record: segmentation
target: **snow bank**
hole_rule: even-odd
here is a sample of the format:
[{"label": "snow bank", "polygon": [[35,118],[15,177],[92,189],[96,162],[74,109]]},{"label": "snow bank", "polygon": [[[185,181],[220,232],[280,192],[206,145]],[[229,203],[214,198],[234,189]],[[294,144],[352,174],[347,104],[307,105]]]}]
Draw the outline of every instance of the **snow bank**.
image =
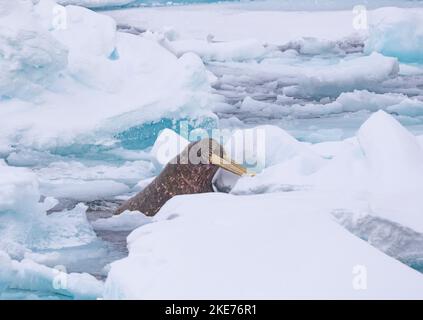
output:
[{"label": "snow bank", "polygon": [[[269,196],[237,197],[221,194],[211,194],[175,197],[166,204],[156,217],[160,221],[138,228],[128,238],[129,256],[112,264],[105,286],[104,298],[151,299],[212,299],[331,298],[348,299],[394,298],[401,299],[422,297],[423,279],[420,273],[387,256],[351,234],[340,226],[327,215],[325,202],[314,199],[302,200],[304,195],[289,193]],[[356,286],[363,271],[368,281],[365,291]]]},{"label": "snow bank", "polygon": [[95,299],[102,296],[103,288],[103,283],[87,273],[80,274],[76,273],[67,274],[64,270],[58,268],[54,269],[36,263],[28,259],[20,261],[13,260],[4,252],[0,250],[0,291],[7,289],[16,289],[32,291],[50,292],[67,296],[77,299]]},{"label": "snow bank", "polygon": [[376,51],[388,56],[396,57],[400,60],[406,62],[423,62],[423,11],[419,10],[407,10],[396,8],[382,8],[372,13],[373,18],[369,30],[369,36],[365,44],[365,49],[367,52]]}]

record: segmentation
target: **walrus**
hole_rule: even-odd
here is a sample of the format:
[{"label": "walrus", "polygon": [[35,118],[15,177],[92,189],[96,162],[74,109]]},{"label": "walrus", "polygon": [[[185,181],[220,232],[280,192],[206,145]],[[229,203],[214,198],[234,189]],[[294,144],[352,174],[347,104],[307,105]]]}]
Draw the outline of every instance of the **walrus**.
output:
[{"label": "walrus", "polygon": [[168,163],[160,174],[142,191],[122,204],[114,213],[117,215],[127,210],[132,211],[139,211],[148,216],[154,216],[167,201],[176,195],[202,193],[213,192],[212,180],[219,168],[229,171],[239,176],[247,174],[247,170],[241,166],[228,159],[222,146],[215,139],[204,139],[199,141],[190,143],[183,151]]}]

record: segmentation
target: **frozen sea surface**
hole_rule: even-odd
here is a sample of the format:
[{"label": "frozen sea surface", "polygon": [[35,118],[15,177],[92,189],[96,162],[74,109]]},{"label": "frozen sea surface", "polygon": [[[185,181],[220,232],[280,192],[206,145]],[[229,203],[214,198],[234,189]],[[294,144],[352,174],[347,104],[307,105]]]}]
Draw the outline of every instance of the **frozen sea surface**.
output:
[{"label": "frozen sea surface", "polygon": [[72,4],[81,5],[98,10],[117,9],[139,7],[176,6],[185,5],[200,4],[223,3],[227,2],[240,3],[250,8],[254,8],[291,11],[308,10],[313,11],[349,9],[355,5],[365,5],[370,8],[375,8],[383,6],[414,7],[422,1],[416,0],[375,0],[371,1],[367,0],[362,1],[352,0],[343,0],[339,1],[325,0],[273,0],[269,0],[265,1],[261,0],[175,0],[171,1],[163,0],[79,0],[57,0],[62,4]]},{"label": "frozen sea surface", "polygon": [[[26,48],[32,55],[13,46],[14,41],[27,39],[21,34],[1,34],[0,45],[8,49],[17,68],[0,61],[0,69],[8,76],[0,79],[2,115],[14,120],[2,123],[0,141],[0,170],[4,170],[5,183],[0,184],[0,226],[7,236],[1,238],[0,244],[14,262],[4,259],[14,272],[27,268],[17,262],[27,259],[50,268],[63,264],[70,273],[88,273],[101,282],[107,278],[111,263],[128,256],[127,237],[133,229],[152,221],[128,214],[119,219],[111,218],[114,209],[123,201],[143,188],[159,173],[163,165],[152,147],[163,128],[181,134],[180,123],[187,119],[188,130],[222,128],[232,131],[263,126],[268,135],[267,165],[254,181],[243,179],[232,192],[236,196],[251,196],[252,206],[256,194],[267,194],[261,201],[274,210],[271,194],[292,194],[293,201],[331,196],[337,198],[338,188],[358,199],[340,204],[340,208],[328,208],[327,213],[348,230],[387,254],[418,270],[423,271],[422,227],[414,192],[420,185],[415,180],[422,172],[416,163],[420,163],[423,128],[423,64],[418,58],[423,46],[418,25],[423,12],[420,1],[375,1],[368,4],[371,29],[358,33],[351,27],[351,8],[356,1],[246,1],[204,5],[156,7],[160,1],[136,1],[143,7],[105,11],[110,6],[134,6],[131,1],[106,1],[95,8],[114,19],[96,15],[88,10],[72,7],[70,14],[78,22],[68,30],[52,34],[37,25],[37,18],[46,16],[47,9],[28,20],[32,29]],[[81,297],[81,292],[52,292],[48,286],[35,288],[17,283],[1,292],[0,298],[48,299]],[[388,197],[399,202],[384,204],[384,200],[391,190],[380,191],[380,177],[398,181],[401,190],[410,190],[408,199],[403,193]],[[92,7],[89,0],[65,0],[61,3],[77,3]],[[400,27],[417,32],[392,34]],[[413,9],[378,8],[385,5],[417,8]],[[362,215],[356,218],[355,201],[359,202]],[[238,205],[231,197],[226,199],[228,207]],[[86,36],[74,41],[75,33],[83,31]],[[54,239],[41,239],[40,234],[54,234]],[[214,223],[219,226],[228,226],[218,218]],[[67,237],[54,233],[57,226]],[[18,86],[14,87],[7,77],[15,79]],[[96,289],[85,297],[95,298]],[[21,237],[27,232],[35,237]],[[334,231],[339,229],[326,221]],[[364,185],[372,190],[359,189]]]}]

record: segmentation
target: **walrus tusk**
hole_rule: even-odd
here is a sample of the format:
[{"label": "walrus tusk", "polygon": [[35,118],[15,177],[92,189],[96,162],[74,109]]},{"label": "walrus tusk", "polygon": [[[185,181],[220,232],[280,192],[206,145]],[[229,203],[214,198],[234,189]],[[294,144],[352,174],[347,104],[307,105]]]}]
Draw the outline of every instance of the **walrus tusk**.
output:
[{"label": "walrus tusk", "polygon": [[231,172],[239,176],[249,175],[250,176],[254,176],[255,174],[250,172],[244,167],[225,157],[222,158],[215,154],[211,154],[210,157],[210,163],[230,172]]}]

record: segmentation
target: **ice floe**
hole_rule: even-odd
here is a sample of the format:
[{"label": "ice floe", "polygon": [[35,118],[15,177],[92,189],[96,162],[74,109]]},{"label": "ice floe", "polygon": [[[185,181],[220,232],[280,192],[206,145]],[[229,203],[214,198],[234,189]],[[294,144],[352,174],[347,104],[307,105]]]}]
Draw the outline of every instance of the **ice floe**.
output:
[{"label": "ice floe", "polygon": [[59,77],[60,72],[64,70],[67,66],[67,62],[68,52],[66,47],[46,30],[41,27],[35,16],[31,11],[32,3],[29,1],[22,1],[12,2],[3,1],[0,5],[0,53],[2,57],[0,61],[0,98],[15,98],[30,99],[34,95],[41,92]]},{"label": "ice floe", "polygon": [[353,112],[365,111],[374,112],[380,110],[396,115],[410,117],[419,117],[423,116],[423,102],[415,98],[410,98],[404,94],[390,93],[380,94],[366,90],[355,90],[350,92],[343,92],[333,101],[325,103],[305,103],[301,104],[295,103],[295,100],[288,104],[284,100],[281,104],[278,100],[274,103],[258,101],[250,97],[246,97],[239,106],[239,109],[232,110],[233,113],[238,115],[242,118],[257,116],[273,118],[281,118],[289,116],[295,118],[315,118]]},{"label": "ice floe", "polygon": [[133,212],[129,211],[125,211],[119,215],[112,216],[111,218],[103,219],[99,219],[93,222],[92,224],[95,230],[105,230],[120,231],[124,231],[128,230],[131,231],[145,224],[152,222],[152,218],[145,215],[139,212],[135,211]]},{"label": "ice floe", "polygon": [[204,61],[240,61],[258,59],[262,58],[266,54],[267,50],[261,43],[253,39],[251,40],[246,40],[230,42],[210,42],[206,40],[177,40],[168,43],[168,48],[174,52],[177,56],[181,56],[184,53],[189,52],[193,52],[200,56]]},{"label": "ice floe", "polygon": [[56,0],[58,4],[67,5],[73,5],[82,6],[90,8],[96,8],[115,7],[126,5],[131,3],[132,2],[137,1],[135,0]]},{"label": "ice floe", "polygon": [[[105,298],[149,299],[226,298],[330,298],[335,296],[339,298],[421,298],[423,285],[421,274],[384,254],[346,231],[326,214],[324,200],[312,199],[304,202],[301,194],[290,193],[276,196],[260,196],[240,197],[218,194],[176,197],[169,201],[157,216],[160,221],[143,226],[133,232],[128,238],[129,256],[112,264],[105,286]],[[368,279],[366,290],[357,290],[355,275],[357,268],[365,272]]]},{"label": "ice floe", "polygon": [[[211,114],[207,109],[215,99],[211,91],[208,74],[199,57],[188,54],[178,58],[164,48],[154,39],[116,31],[116,25],[113,19],[81,7],[69,6],[61,9],[67,15],[66,28],[51,26],[56,3],[47,0],[34,5],[29,0],[21,9],[19,4],[2,4],[2,23],[8,24],[0,33],[5,42],[1,49],[11,53],[0,67],[5,69],[2,94],[9,99],[2,100],[1,117],[3,121],[1,127],[1,136],[11,144],[41,149],[46,149],[78,143],[98,143],[134,126],[159,120],[165,117],[200,118]],[[24,99],[29,93],[21,92],[23,88],[31,89],[33,87],[37,89],[31,101]],[[17,43],[13,39],[20,34],[28,34]],[[29,21],[25,26],[9,21]],[[7,81],[12,77],[16,78],[14,82]],[[23,14],[29,19],[21,19]]]},{"label": "ice floe", "polygon": [[384,8],[372,11],[372,18],[369,30],[369,37],[366,41],[365,46],[365,51],[377,51],[383,53],[384,55],[396,57],[402,61],[407,62],[423,62],[423,11],[418,9],[414,10],[410,10],[395,8]]},{"label": "ice floe", "polygon": [[86,207],[81,204],[72,209],[47,215],[46,211],[55,206],[58,202],[51,198],[47,198],[42,202],[40,202],[41,195],[38,182],[35,175],[27,169],[10,167],[0,162],[0,170],[2,174],[2,181],[0,185],[0,227],[3,236],[0,240],[0,248],[7,251],[13,257],[22,257],[24,253],[31,250],[58,249],[86,244],[95,240],[96,236],[85,215]]},{"label": "ice floe", "polygon": [[[63,0],[56,4],[55,0],[2,2],[0,6],[0,158],[0,251],[0,291],[14,290],[81,298],[259,298],[422,298],[422,275],[394,259],[422,271],[422,204],[419,197],[423,179],[423,142],[399,123],[418,128],[423,118],[420,9],[385,8],[369,11],[369,30],[355,30],[351,22],[353,13],[342,4],[343,11],[286,11],[265,9],[282,6],[266,2],[209,5],[215,10],[167,8],[148,8],[98,13],[72,4],[96,8],[127,4],[127,0]],[[214,181],[215,190],[230,193],[175,197],[152,219],[133,211],[110,217],[115,205],[146,186],[171,158],[190,142],[185,134],[176,128],[186,119],[190,130],[198,127],[231,129],[225,147],[234,160],[243,164],[257,150],[264,159],[246,164],[258,169],[255,177],[234,177],[220,170]],[[53,286],[61,264],[76,272],[89,272],[97,277],[107,277],[106,286],[89,274],[67,273],[68,288],[57,289]],[[355,290],[355,268],[366,270],[369,280],[367,290]],[[246,131],[263,137],[264,146],[242,142]],[[110,249],[101,239],[111,239],[119,249]],[[125,237],[134,230],[128,238],[129,255],[126,259]],[[64,14],[65,20],[55,21],[56,14]]]}]

